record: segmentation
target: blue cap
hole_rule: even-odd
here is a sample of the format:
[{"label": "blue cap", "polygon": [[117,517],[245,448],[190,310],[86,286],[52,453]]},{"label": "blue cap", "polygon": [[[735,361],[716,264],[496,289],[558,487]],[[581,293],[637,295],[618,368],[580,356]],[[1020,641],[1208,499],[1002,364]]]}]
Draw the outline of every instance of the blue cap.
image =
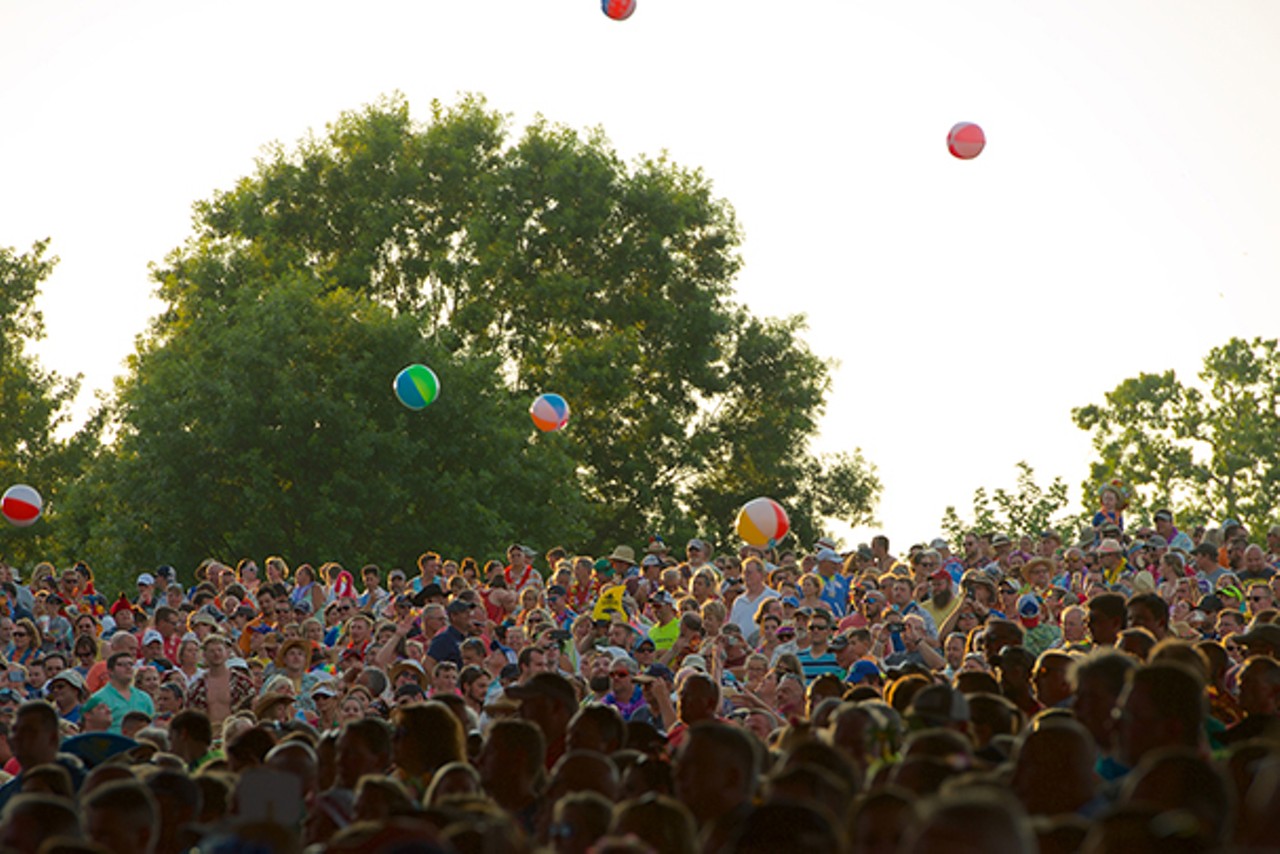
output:
[{"label": "blue cap", "polygon": [[876,663],[868,659],[861,659],[853,664],[845,680],[852,684],[859,684],[872,677],[880,677],[883,675],[880,669]]},{"label": "blue cap", "polygon": [[1042,611],[1043,603],[1039,596],[1032,594],[1025,594],[1018,599],[1017,604],[1017,609],[1020,616],[1025,619],[1032,619],[1040,615]]},{"label": "blue cap", "polygon": [[670,668],[663,664],[659,663],[655,663],[646,670],[646,675],[658,678],[662,678],[669,681],[674,680],[675,673]]},{"label": "blue cap", "polygon": [[783,605],[793,607],[799,607],[799,601],[796,597],[792,596],[783,597],[781,601]]}]

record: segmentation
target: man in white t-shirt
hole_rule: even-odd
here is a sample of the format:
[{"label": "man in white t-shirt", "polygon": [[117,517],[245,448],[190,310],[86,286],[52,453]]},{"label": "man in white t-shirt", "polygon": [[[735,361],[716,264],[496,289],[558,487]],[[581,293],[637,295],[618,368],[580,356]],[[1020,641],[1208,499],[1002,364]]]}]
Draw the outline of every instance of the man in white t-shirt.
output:
[{"label": "man in white t-shirt", "polygon": [[746,588],[734,601],[729,621],[739,626],[742,630],[744,637],[748,637],[757,630],[754,618],[759,604],[766,599],[779,597],[779,593],[765,585],[765,570],[763,562],[757,557],[751,556],[743,562],[743,580]]}]

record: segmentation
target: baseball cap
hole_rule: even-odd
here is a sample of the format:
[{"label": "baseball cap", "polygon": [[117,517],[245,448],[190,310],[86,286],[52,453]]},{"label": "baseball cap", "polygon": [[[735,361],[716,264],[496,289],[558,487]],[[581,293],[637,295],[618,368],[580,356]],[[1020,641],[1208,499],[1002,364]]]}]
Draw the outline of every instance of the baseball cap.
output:
[{"label": "baseball cap", "polygon": [[992,536],[990,542],[993,547],[1011,545],[1011,540],[1006,534],[999,533]]},{"label": "baseball cap", "polygon": [[930,575],[930,579],[941,579],[949,581],[951,580],[951,574],[944,568],[940,567]]},{"label": "baseball cap", "polygon": [[707,663],[705,657],[700,654],[694,653],[685,656],[682,663],[682,667],[692,668],[704,672],[708,672]]},{"label": "baseball cap", "polygon": [[468,600],[455,599],[447,604],[446,609],[446,613],[452,615],[471,611],[476,605]]},{"label": "baseball cap", "polygon": [[154,642],[159,642],[163,643],[163,637],[156,629],[149,629],[144,632],[142,643],[144,646]]},{"label": "baseball cap", "polygon": [[654,663],[645,671],[645,675],[656,678],[661,678],[668,681],[674,680],[675,673],[666,665],[659,663]]},{"label": "baseball cap", "polygon": [[1235,635],[1235,640],[1248,646],[1265,646],[1270,648],[1273,654],[1280,653],[1280,625],[1272,623],[1256,623],[1246,632]]},{"label": "baseball cap", "polygon": [[647,646],[652,650],[656,650],[656,645],[652,638],[646,637],[641,637],[633,646],[633,651],[640,651],[642,647]]},{"label": "baseball cap", "polygon": [[691,538],[687,544],[686,549],[693,548],[703,552],[709,552],[710,550],[708,545],[705,540],[698,538]]},{"label": "baseball cap", "polygon": [[173,567],[169,565],[160,565],[155,571],[154,575],[159,578],[171,579],[175,576],[175,571]]},{"label": "baseball cap", "polygon": [[1154,515],[1154,519],[1158,521],[1173,522],[1173,517],[1171,511],[1167,509],[1160,509]]},{"label": "baseball cap", "polygon": [[547,596],[566,596],[568,592],[564,585],[554,584],[547,588]]},{"label": "baseball cap", "polygon": [[406,573],[401,569],[397,568],[393,568],[388,575],[388,579],[400,578],[402,579],[406,578]]},{"label": "baseball cap", "polygon": [[1020,616],[1024,619],[1032,619],[1040,615],[1043,607],[1043,603],[1039,596],[1032,594],[1025,594],[1018,599],[1017,604],[1017,609]]},{"label": "baseball cap", "polygon": [[818,551],[816,558],[818,562],[831,562],[842,563],[842,558],[834,549],[828,548],[823,548]]},{"label": "baseball cap", "polygon": [[1223,610],[1223,603],[1216,595],[1210,594],[1201,597],[1195,608],[1207,614],[1214,613]]},{"label": "baseball cap", "polygon": [[659,590],[650,597],[650,601],[657,605],[662,605],[675,606],[675,601],[666,590]]},{"label": "baseball cap", "polygon": [[522,684],[511,685],[504,691],[509,698],[520,700],[541,697],[557,700],[562,706],[571,709],[576,708],[578,701],[573,685],[568,680],[556,673],[538,673]]},{"label": "baseball cap", "polygon": [[799,600],[794,596],[786,596],[781,598],[781,603],[785,606],[793,607],[794,608],[799,607]]},{"label": "baseball cap", "polygon": [[940,537],[932,540],[929,545],[931,549],[936,550],[949,549],[948,541]]},{"label": "baseball cap", "polygon": [[652,566],[659,566],[662,564],[662,560],[660,556],[656,554],[650,553],[645,556],[641,561],[641,565],[645,567]]},{"label": "baseball cap", "polygon": [[338,692],[334,686],[325,681],[319,683],[312,688],[309,695],[313,697],[320,696],[325,696],[334,697],[338,696]]},{"label": "baseball cap", "polygon": [[393,694],[397,699],[405,697],[419,697],[423,696],[423,691],[420,685],[414,682],[406,682],[398,687]]},{"label": "baseball cap", "polygon": [[828,648],[834,651],[846,648],[850,642],[848,635],[841,633],[832,638],[828,644]]},{"label": "baseball cap", "polygon": [[880,669],[876,663],[868,659],[860,659],[851,667],[847,676],[846,681],[852,684],[859,684],[873,677],[878,678],[883,675]]},{"label": "baseball cap", "polygon": [[154,585],[155,580],[152,574],[144,572],[137,577],[137,584],[142,585]]},{"label": "baseball cap", "polygon": [[967,722],[970,718],[970,711],[967,699],[963,693],[947,685],[936,684],[927,686],[919,691],[914,697],[909,707],[907,717],[910,722],[928,727]]}]

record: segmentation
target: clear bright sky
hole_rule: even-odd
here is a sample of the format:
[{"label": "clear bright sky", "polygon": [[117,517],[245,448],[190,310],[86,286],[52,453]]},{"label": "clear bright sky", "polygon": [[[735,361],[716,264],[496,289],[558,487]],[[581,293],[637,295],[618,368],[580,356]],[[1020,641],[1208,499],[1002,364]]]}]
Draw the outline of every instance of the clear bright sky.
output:
[{"label": "clear bright sky", "polygon": [[[885,483],[878,517],[896,548],[935,536],[946,504],[969,508],[974,487],[1011,486],[1019,459],[1032,463],[1042,484],[1061,474],[1077,493],[1090,459],[1088,439],[1069,420],[1072,407],[1096,401],[1127,376],[1173,368],[1189,380],[1209,349],[1235,336],[1280,335],[1280,3],[1269,0],[1052,0],[789,3],[642,0],[629,22],[610,22],[594,0],[418,0],[411,2],[93,2],[0,0],[0,244],[24,250],[46,235],[62,260],[41,299],[49,336],[36,351],[47,367],[86,378],[81,409],[110,384],[157,306],[146,270],[189,235],[191,205],[249,173],[264,144],[294,141],[338,116],[398,89],[424,121],[431,101],[477,91],[521,126],[536,113],[581,129],[600,124],[624,158],[666,150],[681,164],[700,167],[736,209],[745,233],[737,297],[761,315],[808,314],[812,349],[838,362],[819,450],[862,449]],[[950,158],[944,136],[955,121],[975,121],[987,131],[988,149],[973,162]]]}]

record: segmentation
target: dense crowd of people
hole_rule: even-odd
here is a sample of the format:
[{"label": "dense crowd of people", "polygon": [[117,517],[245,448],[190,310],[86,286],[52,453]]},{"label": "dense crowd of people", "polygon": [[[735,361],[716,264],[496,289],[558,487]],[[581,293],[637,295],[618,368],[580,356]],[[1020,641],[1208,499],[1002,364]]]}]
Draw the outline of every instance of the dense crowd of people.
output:
[{"label": "dense crowd of people", "polygon": [[447,559],[426,551],[412,570],[287,563],[282,557],[201,562],[185,585],[170,565],[140,574],[131,594],[103,595],[88,564],[1,568],[0,845],[3,850],[65,852],[300,851],[648,851],[995,852],[1276,850],[1280,843],[1280,526],[1255,539],[1237,522],[1182,532],[1166,509],[1128,531],[1111,500],[1078,537],[971,532],[955,543],[938,538],[895,555],[883,535],[843,553],[828,539],[804,549],[721,549],[695,537],[679,555],[656,538],[639,551],[622,544],[601,558],[511,544],[502,560]]}]

